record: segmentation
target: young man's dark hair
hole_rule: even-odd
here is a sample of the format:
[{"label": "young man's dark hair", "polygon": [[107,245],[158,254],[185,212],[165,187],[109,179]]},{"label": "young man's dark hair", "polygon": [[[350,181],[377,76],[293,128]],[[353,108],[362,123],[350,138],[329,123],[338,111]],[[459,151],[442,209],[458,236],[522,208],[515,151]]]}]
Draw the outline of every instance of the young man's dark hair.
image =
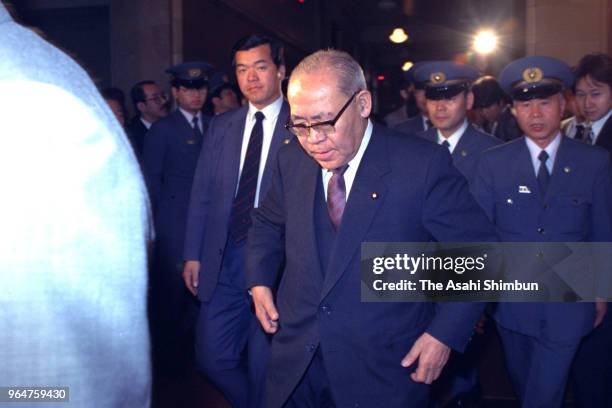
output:
[{"label": "young man's dark hair", "polygon": [[[589,76],[598,82],[606,84],[612,88],[612,57],[606,54],[600,53],[594,53],[583,56],[574,69],[575,83],[579,81],[582,78]],[[574,85],[573,89],[575,92],[575,84]]]},{"label": "young man's dark hair", "polygon": [[149,80],[144,80],[137,83],[131,88],[130,95],[135,111],[138,112],[137,105],[140,102],[145,102],[147,97],[143,88],[146,85],[156,85],[155,81]]},{"label": "young man's dark hair", "polygon": [[283,66],[285,65],[284,56],[284,48],[281,42],[275,38],[261,35],[253,34],[238,40],[233,47],[231,55],[232,65],[235,69],[235,58],[236,52],[249,50],[258,46],[268,44],[270,47],[272,60],[277,67]]}]

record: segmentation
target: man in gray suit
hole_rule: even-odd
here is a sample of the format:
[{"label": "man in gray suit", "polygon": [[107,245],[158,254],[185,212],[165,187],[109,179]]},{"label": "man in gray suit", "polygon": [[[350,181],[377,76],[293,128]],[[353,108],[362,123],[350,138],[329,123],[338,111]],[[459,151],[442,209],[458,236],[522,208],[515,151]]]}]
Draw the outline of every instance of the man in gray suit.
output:
[{"label": "man in gray suit", "polygon": [[[119,124],[87,75],[76,63],[32,32],[14,22],[5,8],[0,4],[0,93],[0,132],[3,136],[0,152],[0,182],[3,187],[0,245],[0,386],[67,387],[70,407],[148,407],[150,400],[149,340],[146,318],[146,241],[149,229],[148,204],[138,165]],[[8,401],[9,392],[1,392],[0,403]]]}]

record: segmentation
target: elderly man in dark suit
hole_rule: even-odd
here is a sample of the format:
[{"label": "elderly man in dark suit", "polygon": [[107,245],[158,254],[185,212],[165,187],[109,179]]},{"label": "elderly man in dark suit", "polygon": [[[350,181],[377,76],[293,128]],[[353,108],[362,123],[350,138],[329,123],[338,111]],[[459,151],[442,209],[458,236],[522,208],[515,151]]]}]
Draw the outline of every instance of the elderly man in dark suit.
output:
[{"label": "elderly man in dark suit", "polygon": [[[611,167],[607,152],[563,136],[559,130],[565,102],[562,91],[572,85],[574,79],[568,65],[552,57],[534,56],[517,60],[509,64],[500,75],[501,86],[512,97],[515,117],[526,136],[485,152],[481,158],[474,189],[475,196],[497,227],[501,240],[511,242],[608,242],[612,240],[612,192]],[[605,312],[605,303],[598,302],[597,307],[590,303],[499,303],[494,314],[503,343],[509,373],[516,392],[524,407],[557,407],[561,406],[570,367],[581,338],[599,324]]]},{"label": "elderly man in dark suit", "polygon": [[[146,241],[149,237],[149,215],[145,187],[136,161],[121,127],[84,70],[70,58],[30,30],[15,23],[0,2],[0,94],[12,96],[0,98],[0,133],[4,135],[0,152],[0,177],[3,188],[0,245],[0,384],[4,387],[68,387],[63,405],[77,407],[149,407],[151,386],[148,329],[146,314]],[[10,400],[5,388],[0,405],[45,406],[58,405],[56,401],[41,402],[34,393]]]},{"label": "elderly man in dark suit", "polygon": [[[274,333],[267,375],[267,403],[269,407],[304,406],[420,407],[427,405],[429,384],[438,377],[452,349],[463,350],[482,309],[481,304],[387,303],[361,303],[360,246],[364,241],[478,241],[495,239],[493,228],[469,193],[467,183],[453,166],[448,151],[434,144],[373,125],[369,119],[372,103],[361,68],[353,58],[344,52],[330,50],[316,52],[302,61],[293,71],[288,90],[292,121],[288,126],[297,136],[299,143],[291,144],[279,152],[277,168],[266,200],[254,213],[247,254],[247,286],[251,288],[257,316],[267,333]],[[271,293],[280,278],[276,302]]]},{"label": "elderly man in dark suit", "polygon": [[240,89],[249,102],[247,106],[214,117],[210,125],[198,164],[191,197],[184,254],[185,262],[183,276],[187,287],[202,303],[197,323],[196,346],[198,368],[221,390],[234,407],[262,406],[263,374],[267,352],[267,338],[258,325],[251,311],[251,302],[245,287],[244,249],[252,209],[262,201],[269,188],[277,152],[282,145],[289,143],[294,136],[284,128],[290,112],[281,92],[281,83],[285,75],[283,47],[279,40],[257,35],[251,35],[237,42],[233,50],[233,64]]}]

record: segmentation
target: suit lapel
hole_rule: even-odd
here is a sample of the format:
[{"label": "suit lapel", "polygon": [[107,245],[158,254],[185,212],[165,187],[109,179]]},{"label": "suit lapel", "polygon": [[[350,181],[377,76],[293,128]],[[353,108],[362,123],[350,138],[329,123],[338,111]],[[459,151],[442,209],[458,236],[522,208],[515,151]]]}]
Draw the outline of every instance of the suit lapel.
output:
[{"label": "suit lapel", "polygon": [[475,141],[472,126],[468,124],[468,126],[462,135],[454,149],[452,154],[454,163],[456,164],[468,158],[469,154],[470,156],[471,149]]},{"label": "suit lapel", "polygon": [[317,279],[323,275],[321,268],[320,257],[316,240],[315,222],[314,215],[317,197],[316,196],[317,185],[320,181],[321,175],[321,168],[313,159],[304,152],[303,159],[299,165],[297,180],[306,180],[300,188],[301,194],[295,205],[296,214],[303,214],[295,219],[299,222],[296,228],[305,237],[309,237],[307,242],[303,243],[303,249],[305,254],[312,254],[312,261],[310,268],[316,269],[312,276]]},{"label": "suit lapel", "polygon": [[[374,126],[373,134],[358,169],[345,209],[341,225],[336,238],[336,242],[330,258],[321,295],[321,300],[328,294],[345,271],[350,263],[359,253],[363,239],[369,229],[375,215],[386,198],[387,186],[383,178],[390,170],[387,160],[388,156],[387,149],[387,138],[382,127]],[[373,198],[373,193],[377,194],[377,199]]]},{"label": "suit lapel", "polygon": [[[280,147],[289,142],[294,136],[284,127],[287,121],[289,114],[289,106],[284,100],[277,120],[272,137],[260,186],[260,192],[267,192],[271,179],[277,154]],[[259,202],[263,201],[265,194],[259,193]]]},{"label": "suit lapel", "polygon": [[599,134],[597,140],[595,144],[597,146],[603,147],[612,152],[612,115],[606,121]]},{"label": "suit lapel", "polygon": [[225,204],[222,208],[230,208],[237,190],[240,162],[241,150],[247,112],[247,107],[243,107],[236,111],[232,119],[221,136],[224,140],[220,142],[226,146],[222,155],[222,164],[224,181],[224,185],[223,189],[224,193]]},{"label": "suit lapel", "polygon": [[567,181],[567,177],[572,171],[574,164],[571,153],[571,147],[567,141],[566,136],[562,136],[561,141],[556,156],[548,188],[545,197],[547,200],[556,195],[562,190]]}]

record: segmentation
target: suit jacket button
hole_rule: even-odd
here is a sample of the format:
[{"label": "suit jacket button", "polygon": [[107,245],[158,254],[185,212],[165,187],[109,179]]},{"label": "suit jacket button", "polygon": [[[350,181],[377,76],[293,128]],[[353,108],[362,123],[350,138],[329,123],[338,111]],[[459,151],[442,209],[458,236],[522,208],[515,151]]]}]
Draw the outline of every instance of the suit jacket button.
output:
[{"label": "suit jacket button", "polygon": [[543,235],[544,233],[545,235],[545,231],[544,229],[540,227],[540,228],[537,229],[537,232]]}]

